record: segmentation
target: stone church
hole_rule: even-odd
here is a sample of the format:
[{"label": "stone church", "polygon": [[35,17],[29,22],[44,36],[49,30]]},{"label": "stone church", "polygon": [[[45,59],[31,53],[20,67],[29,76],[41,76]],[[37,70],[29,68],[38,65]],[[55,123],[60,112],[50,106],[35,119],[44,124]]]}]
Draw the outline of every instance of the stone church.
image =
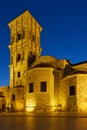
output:
[{"label": "stone church", "polygon": [[10,45],[8,46],[10,51],[10,63],[9,67],[10,71],[10,86],[1,86],[0,89],[0,111],[9,111],[16,112],[20,111],[31,112],[46,111],[44,112],[51,111],[87,111],[87,61],[75,64],[70,63],[70,61],[65,59],[56,59],[55,57],[49,56],[39,56],[41,55],[41,51],[42,49],[40,45],[40,34],[42,30],[42,28],[28,10],[26,10],[19,16],[13,20],[8,24],[10,31]]}]

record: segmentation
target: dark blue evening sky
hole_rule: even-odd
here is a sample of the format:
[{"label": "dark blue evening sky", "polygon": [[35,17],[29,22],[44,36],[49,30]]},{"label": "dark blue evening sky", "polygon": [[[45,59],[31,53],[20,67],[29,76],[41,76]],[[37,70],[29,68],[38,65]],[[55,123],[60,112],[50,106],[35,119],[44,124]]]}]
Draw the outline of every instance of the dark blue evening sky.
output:
[{"label": "dark blue evening sky", "polygon": [[21,14],[27,8],[39,23],[42,26],[43,30],[41,34],[41,47],[43,48],[41,56],[42,55],[50,55],[60,59],[66,59],[70,60],[73,64],[87,60],[87,0],[6,0],[2,0],[0,4],[0,86],[7,85],[9,85],[9,65],[10,61],[9,60],[9,56],[10,52],[8,46],[10,43],[10,31],[8,27],[8,23],[15,18]]}]

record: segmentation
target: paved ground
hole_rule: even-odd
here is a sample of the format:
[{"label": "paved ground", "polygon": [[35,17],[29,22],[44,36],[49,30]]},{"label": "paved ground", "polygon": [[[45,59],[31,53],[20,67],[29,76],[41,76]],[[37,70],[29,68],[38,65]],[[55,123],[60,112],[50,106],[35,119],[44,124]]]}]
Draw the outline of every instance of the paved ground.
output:
[{"label": "paved ground", "polygon": [[23,114],[19,113],[13,113],[5,114],[4,112],[3,116],[1,113],[0,120],[0,129],[3,130],[87,130],[87,114],[85,113],[26,113],[28,114],[22,113]]},{"label": "paved ground", "polygon": [[40,117],[38,116],[42,117],[40,116],[45,117],[53,117],[51,116],[55,117],[66,118],[87,118],[87,113],[83,112],[56,112],[58,113],[54,112],[48,113],[49,112],[38,113],[40,112],[34,113],[23,113],[19,112],[17,113],[0,113],[0,116],[29,116]]}]

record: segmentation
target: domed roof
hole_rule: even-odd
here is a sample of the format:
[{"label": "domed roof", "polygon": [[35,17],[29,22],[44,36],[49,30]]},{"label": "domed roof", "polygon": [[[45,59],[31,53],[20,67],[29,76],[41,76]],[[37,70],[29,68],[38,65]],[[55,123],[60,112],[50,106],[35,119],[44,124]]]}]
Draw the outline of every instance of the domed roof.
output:
[{"label": "domed roof", "polygon": [[31,66],[31,68],[38,67],[50,67],[57,68],[57,65],[59,60],[54,57],[50,56],[42,56],[38,58]]}]

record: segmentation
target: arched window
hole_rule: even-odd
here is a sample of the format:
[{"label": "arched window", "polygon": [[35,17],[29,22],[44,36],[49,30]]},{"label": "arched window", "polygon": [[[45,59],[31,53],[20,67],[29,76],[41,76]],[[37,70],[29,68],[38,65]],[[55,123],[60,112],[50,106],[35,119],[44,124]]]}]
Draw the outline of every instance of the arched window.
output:
[{"label": "arched window", "polygon": [[75,86],[70,86],[69,89],[69,96],[71,96],[75,95]]},{"label": "arched window", "polygon": [[18,63],[21,59],[21,54],[18,54],[17,57],[17,61]]}]

